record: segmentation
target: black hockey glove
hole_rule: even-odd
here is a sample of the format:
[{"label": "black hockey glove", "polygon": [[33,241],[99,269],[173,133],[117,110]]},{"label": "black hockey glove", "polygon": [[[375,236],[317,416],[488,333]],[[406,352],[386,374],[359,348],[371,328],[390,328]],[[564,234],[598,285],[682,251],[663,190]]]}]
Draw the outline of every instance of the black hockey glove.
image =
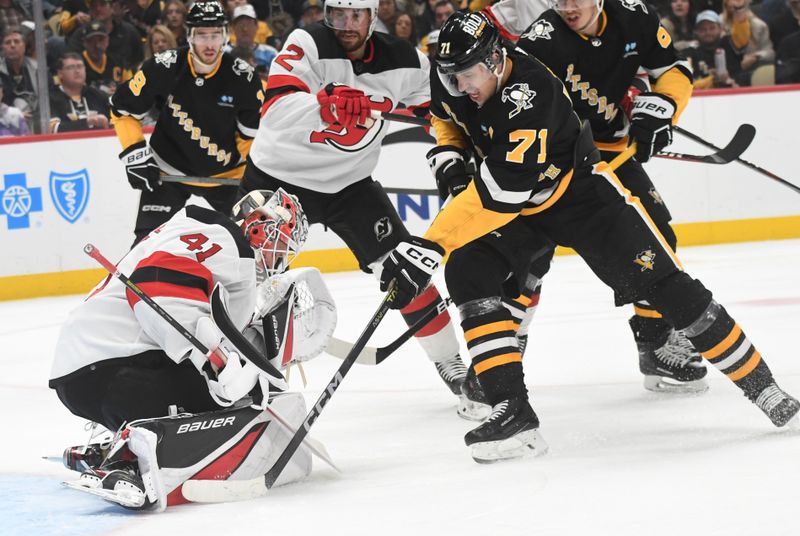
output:
[{"label": "black hockey glove", "polygon": [[152,191],[160,185],[160,175],[159,168],[154,158],[152,151],[145,141],[143,140],[125,149],[119,156],[120,160],[124,164],[129,183],[135,189]]},{"label": "black hockey glove", "polygon": [[445,252],[443,248],[434,242],[418,237],[411,237],[406,241],[401,242],[389,255],[383,263],[380,281],[380,290],[386,292],[394,279],[397,292],[397,296],[390,306],[395,309],[401,309],[405,307],[420,293],[429,285],[432,276],[440,264]]},{"label": "black hockey glove", "polygon": [[647,162],[652,156],[672,143],[672,119],[676,110],[676,106],[673,100],[662,94],[648,92],[639,94],[633,102],[629,137],[631,142],[637,142],[637,150],[635,156],[638,161],[642,163]]},{"label": "black hockey glove", "polygon": [[467,188],[470,180],[467,173],[466,162],[468,156],[464,150],[458,147],[450,145],[441,145],[433,148],[426,155],[429,167],[435,178],[440,197],[444,200],[450,195],[455,197]]}]

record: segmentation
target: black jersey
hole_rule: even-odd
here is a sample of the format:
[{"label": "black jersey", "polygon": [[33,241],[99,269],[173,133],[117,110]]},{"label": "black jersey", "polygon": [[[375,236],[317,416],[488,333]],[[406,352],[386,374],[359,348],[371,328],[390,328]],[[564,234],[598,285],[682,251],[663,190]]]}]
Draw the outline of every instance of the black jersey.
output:
[{"label": "black jersey", "polygon": [[431,76],[431,111],[434,116],[452,122],[482,161],[480,179],[475,182],[482,206],[495,212],[516,213],[525,207],[538,206],[548,199],[562,178],[568,174],[573,166],[575,144],[580,128],[580,123],[562,83],[540,62],[517,49],[508,51],[511,73],[505,85],[480,108],[467,96],[452,96],[436,75]]},{"label": "black jersey", "polygon": [[245,61],[224,53],[217,68],[207,75],[196,74],[189,58],[189,48],[184,48],[161,53],[146,61],[129,82],[119,87],[111,100],[113,113],[119,116],[130,116],[137,119],[143,118],[154,105],[159,109],[159,117],[149,143],[162,170],[174,174],[197,176],[212,176],[231,170],[243,164],[246,155],[240,154],[236,139],[252,139],[257,131],[263,95],[260,79]]},{"label": "black jersey", "polygon": [[658,15],[647,7],[641,0],[606,0],[600,20],[600,31],[596,37],[585,36],[570,29],[553,9],[546,11],[521,35],[518,46],[544,63],[563,81],[572,98],[576,112],[582,118],[590,121],[595,140],[612,143],[627,135],[628,120],[619,106],[640,66],[653,78],[658,79],[670,70],[679,73],[680,81],[667,88],[654,87],[655,91],[663,92],[675,101],[681,111],[691,91],[691,70],[687,62],[677,56],[668,32],[660,25]]}]

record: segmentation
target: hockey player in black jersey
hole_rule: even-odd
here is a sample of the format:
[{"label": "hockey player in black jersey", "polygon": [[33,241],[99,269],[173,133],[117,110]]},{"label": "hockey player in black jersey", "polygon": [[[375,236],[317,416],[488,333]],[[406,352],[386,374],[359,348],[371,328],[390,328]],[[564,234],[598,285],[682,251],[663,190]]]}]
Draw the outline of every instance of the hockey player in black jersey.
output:
[{"label": "hockey player in black jersey", "polygon": [[[135,228],[136,241],[167,220],[180,209],[191,194],[202,196],[217,210],[227,214],[236,199],[237,187],[201,184],[160,183],[159,174],[237,178],[242,177],[246,157],[258,127],[260,109],[264,98],[259,78],[247,63],[221,51],[227,39],[226,15],[219,1],[195,1],[187,17],[190,46],[157,54],[145,63],[127,84],[120,86],[112,98],[112,121],[123,148],[120,156],[132,187],[142,191]],[[159,111],[159,117],[149,143],[145,141],[140,121],[154,105]]]},{"label": "hockey player in black jersey", "polygon": [[[595,142],[603,159],[610,160],[633,141],[637,142],[637,155],[623,164],[615,172],[624,187],[639,199],[671,248],[676,250],[677,238],[670,225],[671,214],[641,164],[669,144],[672,138],[671,128],[687,105],[692,89],[692,75],[688,63],[677,56],[668,33],[659,23],[659,17],[639,0],[550,0],[551,9],[545,12],[520,37],[517,46],[544,63],[565,84],[579,118],[590,123]],[[644,376],[645,389],[662,392],[701,392],[707,390],[706,370],[701,357],[682,332],[674,330],[656,309],[645,300],[636,301],[630,323],[638,349],[640,369]],[[533,263],[529,279],[532,283],[540,281],[549,268],[552,251]],[[632,79],[644,87],[629,104],[628,94]],[[655,81],[651,91],[646,80],[635,78],[641,68]]]},{"label": "hockey player in black jersey", "polygon": [[[528,400],[514,322],[500,298],[510,281],[513,285],[518,265],[532,258],[529,251],[554,244],[572,247],[598,276],[626,302],[647,300],[673,328],[683,330],[690,341],[779,427],[797,419],[800,403],[777,386],[768,366],[734,320],[703,285],[684,272],[679,260],[637,198],[624,188],[608,164],[600,159],[588,128],[582,128],[566,89],[545,65],[520,50],[503,47],[495,27],[483,13],[454,14],[441,30],[435,70],[431,77],[434,123],[438,143],[473,150],[482,160],[477,176],[441,211],[423,238],[413,237],[402,242],[384,262],[380,288],[387,289],[393,280],[398,290],[397,307],[401,307],[427,285],[446,252],[451,254],[445,273],[449,291],[460,312],[464,333],[478,378],[494,410],[487,421],[464,436],[476,461],[483,462],[544,452],[547,448],[538,431],[539,421]],[[514,244],[521,245],[518,256]]]}]

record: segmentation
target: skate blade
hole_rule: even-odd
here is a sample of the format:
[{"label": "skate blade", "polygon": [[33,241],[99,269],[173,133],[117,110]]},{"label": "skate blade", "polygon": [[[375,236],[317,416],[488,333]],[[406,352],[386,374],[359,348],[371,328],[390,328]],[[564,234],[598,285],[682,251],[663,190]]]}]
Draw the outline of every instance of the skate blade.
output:
[{"label": "skate blade", "polygon": [[687,382],[679,382],[662,377],[653,375],[644,375],[644,388],[649,391],[658,393],[677,394],[698,394],[706,392],[709,388],[705,379],[701,379]]},{"label": "skate blade", "polygon": [[457,409],[457,414],[464,419],[472,421],[484,421],[490,414],[493,408],[489,405],[473,401],[463,395],[459,395],[459,401]]},{"label": "skate blade", "polygon": [[124,507],[137,509],[142,507],[145,503],[145,498],[144,494],[131,493],[122,491],[108,490],[101,487],[88,487],[79,480],[72,482],[62,482],[62,485],[70,489],[87,493],[101,498],[107,501]]},{"label": "skate blade", "polygon": [[528,457],[536,457],[546,454],[549,447],[537,429],[522,432],[504,440],[475,443],[471,445],[472,457],[477,463],[488,464],[500,461]]}]

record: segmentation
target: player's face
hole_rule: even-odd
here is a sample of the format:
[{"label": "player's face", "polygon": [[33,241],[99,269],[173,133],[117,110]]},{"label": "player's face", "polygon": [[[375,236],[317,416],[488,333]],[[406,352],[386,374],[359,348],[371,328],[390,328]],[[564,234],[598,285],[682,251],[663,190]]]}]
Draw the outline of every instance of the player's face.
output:
[{"label": "player's face", "polygon": [[201,27],[192,29],[192,40],[193,50],[198,60],[208,65],[212,64],[216,61],[220,54],[224,43],[224,29],[220,27],[210,27],[206,28]]},{"label": "player's face", "polygon": [[325,21],[328,26],[332,28],[338,41],[346,52],[352,52],[361,48],[364,44],[368,36],[371,19],[370,13],[368,9],[357,9],[332,7],[327,10],[325,14]]},{"label": "player's face", "polygon": [[596,0],[555,0],[552,5],[567,25],[574,31],[584,31],[589,26],[597,20],[598,9]]},{"label": "player's face", "polygon": [[493,96],[497,88],[497,78],[484,63],[479,63],[463,71],[459,72],[454,75],[458,91],[464,93],[473,101],[480,106]]}]

